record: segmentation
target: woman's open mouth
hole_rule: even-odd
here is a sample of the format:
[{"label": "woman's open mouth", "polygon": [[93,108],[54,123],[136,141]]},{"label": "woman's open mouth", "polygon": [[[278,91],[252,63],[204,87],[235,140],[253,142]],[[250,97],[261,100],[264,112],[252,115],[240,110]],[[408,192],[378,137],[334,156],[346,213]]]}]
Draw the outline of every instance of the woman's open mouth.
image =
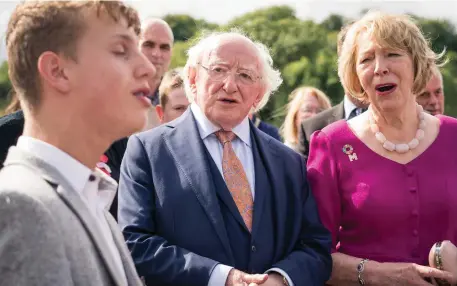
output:
[{"label": "woman's open mouth", "polygon": [[383,96],[387,95],[391,93],[396,89],[397,85],[393,83],[385,83],[387,84],[382,84],[376,85],[375,90],[376,90],[376,94],[379,95]]}]

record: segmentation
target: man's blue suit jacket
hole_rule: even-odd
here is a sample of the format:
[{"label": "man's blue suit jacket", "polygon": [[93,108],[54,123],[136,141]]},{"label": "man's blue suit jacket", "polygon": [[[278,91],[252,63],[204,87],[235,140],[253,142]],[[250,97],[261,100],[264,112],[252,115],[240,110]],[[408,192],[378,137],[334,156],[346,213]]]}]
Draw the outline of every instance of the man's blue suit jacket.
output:
[{"label": "man's blue suit jacket", "polygon": [[[145,132],[130,137],[122,165],[119,189],[119,209],[118,220],[140,276],[145,278],[147,285],[206,285],[215,266],[220,263],[232,266],[236,264],[216,193],[215,186],[211,181],[211,172],[208,165],[206,148],[200,136],[193,114],[189,108],[181,117],[169,123]],[[263,160],[270,186],[273,210],[269,209],[277,226],[273,233],[260,235],[260,223],[265,210],[265,194],[256,190],[254,206],[253,228],[251,236],[253,241],[261,241],[267,239],[272,241],[274,256],[263,271],[276,267],[286,272],[296,286],[305,285],[324,285],[331,273],[332,263],[330,252],[331,244],[331,237],[320,221],[313,196],[306,179],[306,169],[302,157],[283,144],[258,130],[251,124],[251,135]]]}]

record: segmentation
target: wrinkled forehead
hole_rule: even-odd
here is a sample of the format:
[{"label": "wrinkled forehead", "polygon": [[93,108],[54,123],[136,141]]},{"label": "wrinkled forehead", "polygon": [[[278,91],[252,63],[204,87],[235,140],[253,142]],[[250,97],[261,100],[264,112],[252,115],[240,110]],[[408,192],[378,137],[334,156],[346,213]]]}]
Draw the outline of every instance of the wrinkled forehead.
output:
[{"label": "wrinkled forehead", "polygon": [[223,37],[209,44],[207,48],[202,55],[201,61],[209,65],[214,64],[225,64],[233,67],[246,68],[258,70],[261,66],[260,58],[257,49],[252,42],[242,37],[231,36],[229,37]]}]

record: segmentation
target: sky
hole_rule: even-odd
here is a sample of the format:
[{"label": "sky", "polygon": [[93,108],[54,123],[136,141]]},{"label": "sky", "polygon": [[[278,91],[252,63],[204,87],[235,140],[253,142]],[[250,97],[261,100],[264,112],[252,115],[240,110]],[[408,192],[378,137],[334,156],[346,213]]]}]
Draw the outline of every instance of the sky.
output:
[{"label": "sky", "polygon": [[[320,22],[328,16],[332,14],[338,14],[352,18],[357,18],[362,10],[367,9],[379,9],[387,12],[398,13],[410,13],[429,18],[442,19],[447,19],[453,22],[457,27],[457,0],[388,1],[380,1],[366,0],[362,1],[334,0],[131,0],[127,2],[133,6],[139,11],[140,18],[144,19],[152,16],[159,17],[169,14],[188,14],[195,18],[200,19],[219,24],[224,24],[236,17],[255,10],[275,5],[288,5],[296,10],[297,17],[304,19],[311,19],[315,21]],[[13,9],[19,1],[8,1],[0,0],[0,62],[6,59],[5,51],[4,36],[8,20]]]}]

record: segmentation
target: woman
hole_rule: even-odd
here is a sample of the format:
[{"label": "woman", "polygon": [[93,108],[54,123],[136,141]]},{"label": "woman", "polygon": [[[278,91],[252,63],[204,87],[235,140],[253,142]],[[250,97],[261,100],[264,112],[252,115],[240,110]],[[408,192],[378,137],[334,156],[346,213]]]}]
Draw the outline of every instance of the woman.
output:
[{"label": "woman", "polygon": [[298,142],[298,132],[301,122],[306,119],[313,116],[322,111],[331,108],[330,100],[325,93],[316,88],[307,86],[296,88],[289,96],[290,101],[287,107],[287,114],[284,123],[281,127],[280,131],[286,145],[294,149]]},{"label": "woman", "polygon": [[339,121],[312,135],[308,167],[309,182],[316,199],[321,219],[332,235],[334,268],[329,285],[433,285],[426,281],[435,278],[444,279],[452,283],[457,283],[456,278],[451,273],[428,267],[428,253],[435,242],[448,239],[455,244],[457,233],[455,219],[457,215],[457,153],[454,146],[457,141],[457,120],[444,116],[435,117],[424,112],[416,103],[415,97],[425,86],[431,75],[431,69],[442,56],[433,53],[417,26],[406,16],[397,16],[379,13],[370,13],[352,25],[348,31],[338,63],[338,70],[341,81],[347,91],[358,99],[371,103],[368,111],[348,121]]}]

